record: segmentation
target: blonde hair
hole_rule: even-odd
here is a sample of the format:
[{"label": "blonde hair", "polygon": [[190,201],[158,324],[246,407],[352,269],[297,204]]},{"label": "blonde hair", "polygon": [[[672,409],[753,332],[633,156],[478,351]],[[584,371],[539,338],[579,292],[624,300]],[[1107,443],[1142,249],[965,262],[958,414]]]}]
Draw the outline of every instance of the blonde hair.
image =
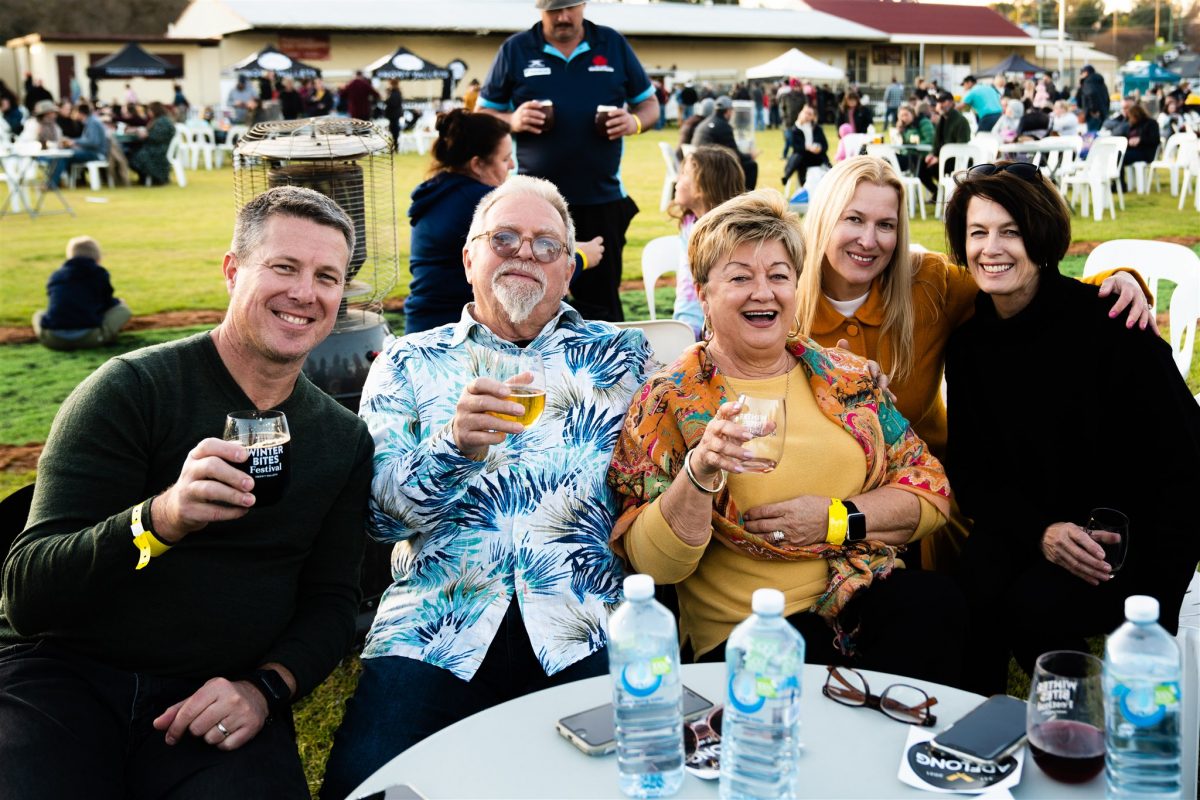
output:
[{"label": "blonde hair", "polygon": [[89,236],[78,236],[69,240],[66,247],[66,256],[68,259],[75,258],[89,258],[97,262],[101,261],[101,250],[97,241]]},{"label": "blonde hair", "polygon": [[801,335],[810,335],[823,296],[822,287],[824,270],[827,263],[825,253],[834,235],[834,231],[860,183],[869,183],[894,189],[897,197],[897,221],[895,250],[879,279],[885,311],[881,334],[880,352],[874,355],[893,379],[904,379],[913,367],[914,327],[913,278],[919,265],[919,257],[909,253],[909,227],[903,187],[897,174],[887,161],[873,156],[854,156],[839,163],[821,180],[811,199],[810,210],[803,223],[808,252],[797,290],[797,322]]},{"label": "blonde hair", "polygon": [[721,204],[702,217],[693,229],[688,245],[688,258],[695,284],[700,287],[706,284],[710,272],[720,259],[727,257],[742,244],[778,241],[782,244],[797,273],[805,259],[804,237],[799,216],[788,209],[788,204],[780,193],[772,189],[763,189],[735,197]]}]

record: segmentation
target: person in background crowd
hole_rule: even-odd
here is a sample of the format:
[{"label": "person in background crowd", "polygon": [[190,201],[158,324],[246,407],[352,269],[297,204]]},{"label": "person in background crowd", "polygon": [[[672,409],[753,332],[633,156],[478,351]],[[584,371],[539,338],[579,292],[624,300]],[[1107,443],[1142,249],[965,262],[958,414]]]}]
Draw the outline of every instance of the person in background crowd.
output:
[{"label": "person in background crowd", "polygon": [[172,104],[176,112],[180,119],[185,119],[190,108],[190,104],[185,95],[182,84],[176,82],[173,87],[173,99]]},{"label": "person in background crowd", "polygon": [[63,136],[62,131],[57,121],[57,107],[52,100],[40,100],[33,110],[33,120],[25,123],[18,141],[29,142],[38,142],[43,149],[57,149],[61,147]]},{"label": "person in background crowd", "polygon": [[[971,138],[968,120],[956,109],[954,97],[951,93],[944,91],[937,95],[937,110],[938,118],[935,129],[935,134],[932,152],[923,158],[919,171],[919,177],[926,189],[936,198],[941,147],[951,143],[967,143]],[[952,173],[953,163],[948,163],[945,168],[947,174]],[[990,87],[983,88],[990,92]]]},{"label": "person in background crowd", "polygon": [[684,145],[691,146],[695,131],[699,124],[712,115],[715,105],[715,100],[707,97],[693,107],[697,113],[681,121],[679,143],[675,152],[677,160],[681,162],[685,156],[683,149]]},{"label": "person in background crowd", "polygon": [[1089,64],[1082,67],[1080,71],[1080,84],[1077,99],[1077,105],[1082,110],[1087,131],[1096,132],[1100,130],[1109,113],[1109,91],[1102,77],[1098,74],[1093,66]]},{"label": "person in background crowd", "polygon": [[1018,130],[1025,110],[1023,103],[1019,100],[1009,98],[1005,101],[1003,113],[990,131],[1000,137],[1001,143],[1010,143],[1016,140]]},{"label": "person in background crowd", "polygon": [[306,101],[305,113],[307,117],[327,116],[333,112],[334,100],[333,94],[327,90],[322,78],[318,77],[313,80],[313,91]]},{"label": "person in background crowd", "polygon": [[1016,137],[1018,141],[1038,140],[1046,136],[1050,129],[1050,123],[1049,108],[1030,107],[1021,118],[1016,131]]},{"label": "person in background crowd", "polygon": [[816,112],[812,106],[805,105],[800,111],[791,132],[793,139],[795,151],[788,160],[781,178],[782,185],[786,186],[790,177],[794,174],[798,175],[801,186],[806,185],[808,169],[814,167],[830,167],[828,155],[829,144],[821,127],[816,121]]},{"label": "person in background crowd", "polygon": [[1130,124],[1129,115],[1131,107],[1138,103],[1137,97],[1131,93],[1122,98],[1119,110],[1102,123],[1102,130],[1106,130],[1114,136],[1128,136]]},{"label": "person in background crowd", "polygon": [[[1122,164],[1123,167],[1136,163],[1149,163],[1156,158],[1161,141],[1160,129],[1157,121],[1151,118],[1142,103],[1132,103],[1127,112],[1128,126],[1127,135],[1128,145]],[[1125,170],[1121,169],[1122,190],[1128,190]]]},{"label": "person in background crowd", "polygon": [[705,144],[697,148],[683,160],[675,186],[674,202],[669,210],[672,216],[678,216],[681,241],[680,262],[676,271],[676,290],[673,318],[686,323],[691,327],[697,340],[701,338],[704,318],[687,258],[688,242],[695,223],[713,208],[746,191],[744,172],[736,157],[726,148]]},{"label": "person in background crowd", "polygon": [[659,105],[659,116],[655,124],[655,129],[660,130],[664,128],[666,124],[667,104],[669,98],[669,94],[666,89],[662,77],[653,77],[652,82]]},{"label": "person in background crowd", "polygon": [[927,87],[926,81],[923,76],[919,76],[915,79],[914,88],[914,94],[919,101],[926,101],[929,96],[929,91]]},{"label": "person in background crowd", "polygon": [[[154,100],[149,104],[150,123],[139,131],[139,137],[143,142],[129,160],[129,166],[137,175],[138,182],[153,186],[166,185],[169,181],[171,166],[167,156],[170,143],[176,134],[174,124],[162,104]],[[251,98],[251,108],[256,107],[258,100]]]},{"label": "person in background crowd", "polygon": [[[288,186],[270,189],[241,207],[221,270],[230,299],[224,319],[216,329],[111,358],[79,385],[59,410],[41,457],[27,526],[12,544],[4,564],[0,626],[0,767],[4,794],[29,800],[76,797],[309,798],[295,739],[291,705],[321,683],[352,646],[372,458],[372,443],[362,422],[302,376],[301,365],[333,328],[355,239],[353,221],[331,200],[312,190]],[[290,430],[290,473],[277,504],[259,503],[254,479],[237,467],[249,458],[247,447],[221,438],[227,413],[251,409],[283,411]]]},{"label": "person in background crowd", "polygon": [[854,133],[866,133],[873,122],[873,110],[861,102],[860,94],[853,90],[848,90],[843,100],[835,123],[840,127],[845,124],[850,124]]},{"label": "person in background crowd", "polygon": [[53,101],[52,95],[45,87],[42,79],[34,79],[31,74],[27,72],[25,76],[25,92],[24,105],[31,115],[36,116],[34,110],[38,103],[45,101]]},{"label": "person in background crowd", "polygon": [[[568,200],[581,238],[603,237],[606,256],[601,266],[584,271],[571,285],[572,303],[584,318],[619,321],[624,318],[619,292],[627,229],[638,209],[619,178],[625,137],[638,135],[659,118],[659,105],[653,86],[628,42],[618,31],[584,20],[584,0],[537,0],[541,21],[506,39],[488,72],[477,110],[496,115],[508,121],[513,131],[520,173],[550,180]],[[554,125],[547,131],[540,100],[553,100]],[[598,106],[611,106],[599,128],[595,121]],[[530,60],[537,60],[549,74],[529,68]]]},{"label": "person in background crowd", "polygon": [[1050,115],[1051,131],[1060,136],[1071,136],[1078,135],[1079,125],[1078,115],[1069,106],[1066,100],[1059,99],[1054,102],[1052,115]]},{"label": "person in background crowd", "polygon": [[[915,111],[911,106],[902,105],[898,111],[897,118],[897,131],[902,143],[927,145],[933,147],[936,135],[935,127],[928,117]],[[906,172],[915,173],[921,160],[921,155],[919,151],[899,151],[896,158]]]},{"label": "person in background crowd", "polygon": [[885,89],[883,98],[886,110],[885,119],[885,124],[890,125],[895,124],[899,109],[905,99],[904,86],[894,74],[890,83]]},{"label": "person in background crowd", "polygon": [[345,101],[347,114],[352,118],[362,120],[368,120],[372,118],[375,104],[378,100],[378,94],[372,85],[364,76],[363,71],[357,70],[352,79],[339,91]]},{"label": "person in background crowd", "polygon": [[678,90],[678,102],[680,106],[680,114],[681,120],[694,116],[694,108],[700,99],[693,83],[689,80]]},{"label": "person in background crowd", "polygon": [[394,148],[398,147],[401,133],[404,126],[404,103],[399,80],[394,78],[389,80],[387,93],[384,103],[384,115],[388,122]]},{"label": "person in background crowd", "polygon": [[1000,100],[1004,93],[993,86],[979,83],[974,75],[967,75],[961,83],[964,93],[959,110],[973,110],[976,116],[979,130],[991,131],[999,120],[1002,113],[1002,108]]},{"label": "person in background crowd", "polygon": [[800,110],[807,105],[807,99],[800,89],[799,82],[793,77],[789,82],[782,85],[777,95],[782,123],[783,124],[784,146],[782,157],[786,160],[791,152],[796,149],[793,137],[793,126],[798,117]]},{"label": "person in background crowd", "polygon": [[105,160],[109,152],[109,138],[107,130],[103,124],[92,112],[90,105],[82,101],[74,111],[75,121],[82,131],[80,135],[74,139],[63,137],[62,146],[71,148],[71,157],[56,159],[47,180],[51,186],[57,186],[66,170],[73,164],[82,164],[90,161]]},{"label": "person in background crowd", "polygon": [[1156,120],[1160,129],[1160,137],[1164,139],[1168,138],[1175,133],[1184,130],[1183,118],[1179,111],[1179,103],[1175,97],[1168,95],[1164,100],[1161,111]]},{"label": "person in background crowd", "polygon": [[278,94],[281,116],[286,120],[297,120],[302,115],[304,103],[302,96],[295,86],[294,79],[286,76],[282,81],[281,89]]},{"label": "person in background crowd", "polygon": [[225,104],[233,109],[233,123],[238,124],[245,124],[246,116],[250,101],[258,99],[256,94],[244,75],[239,75],[235,85],[230,91]]},{"label": "person in background crowd", "polygon": [[480,83],[478,79],[472,78],[468,85],[466,92],[464,94],[464,108],[469,112],[474,112],[480,93]]},{"label": "person in background crowd", "polygon": [[[359,411],[378,444],[368,530],[377,539],[396,543],[392,561],[395,583],[384,596],[362,652],[362,674],[334,740],[320,797],[340,800],[388,760],[438,730],[476,712],[533,691],[608,672],[606,623],[610,609],[620,600],[622,567],[608,546],[617,500],[603,479],[626,407],[655,362],[642,331],[584,319],[563,301],[573,271],[574,230],[567,205],[552,183],[517,175],[487,195],[476,208],[462,257],[475,297],[456,323],[395,340],[372,364]],[[486,376],[488,363],[522,353],[540,356],[546,380],[545,410],[527,426],[518,421],[522,408],[509,400],[512,386]]]},{"label": "person in background crowd", "polygon": [[16,95],[0,78],[0,114],[7,123],[13,136],[19,136],[23,128],[24,118]]},{"label": "person in background crowd", "polygon": [[32,326],[39,342],[48,348],[63,351],[95,348],[114,342],[118,332],[132,317],[131,309],[115,296],[108,271],[100,265],[101,251],[98,243],[89,236],[71,238],[66,247],[66,262],[51,275],[47,283],[48,307],[33,314]]},{"label": "person in background crowd", "polygon": [[[1006,691],[1010,650],[1026,674],[1042,652],[1061,649],[1088,651],[1085,638],[1110,632],[1123,621],[1123,599],[1134,594],[1153,595],[1161,604],[1160,622],[1173,633],[1178,622],[1180,605],[1200,555],[1200,542],[1189,514],[1179,503],[1200,485],[1200,410],[1175,365],[1169,345],[1150,330],[1127,330],[1093,288],[1060,274],[1060,263],[1071,242],[1071,213],[1058,191],[1032,164],[1002,162],[978,165],[961,177],[945,211],[947,238],[954,259],[966,265],[981,291],[974,303],[974,316],[951,335],[946,357],[949,418],[947,469],[963,512],[975,521],[962,556],[960,581],[970,612],[965,688],[985,694]],[[1094,508],[1116,509],[1128,517],[1128,551],[1119,570],[1106,560],[1104,531],[1085,530]],[[1043,378],[1050,370],[1058,384],[1087,400],[1072,404],[1069,418],[1046,411]],[[1110,432],[1113,419],[1137,420],[1148,429],[1122,443],[1116,454]]]},{"label": "person in background crowd", "polygon": [[747,189],[752,190],[756,185],[758,170],[754,152],[746,153],[739,149],[729,121],[732,111],[732,101],[727,95],[716,98],[712,115],[698,125],[695,130],[692,141],[693,146],[714,145],[728,148],[740,161],[745,177]]},{"label": "person in background crowd", "polygon": [[64,137],[68,139],[73,139],[79,137],[83,132],[83,126],[82,122],[75,118],[74,109],[74,104],[69,100],[63,100],[58,106],[58,111],[56,120]]}]

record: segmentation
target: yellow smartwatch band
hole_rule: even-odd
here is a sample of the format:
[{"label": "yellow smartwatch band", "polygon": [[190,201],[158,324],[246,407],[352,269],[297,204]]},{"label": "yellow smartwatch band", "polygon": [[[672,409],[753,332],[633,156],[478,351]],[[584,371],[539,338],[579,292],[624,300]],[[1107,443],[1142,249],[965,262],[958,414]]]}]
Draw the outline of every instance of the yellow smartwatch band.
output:
[{"label": "yellow smartwatch band", "polygon": [[134,507],[131,513],[131,530],[134,544],[139,550],[139,557],[135,569],[139,570],[144,568],[149,562],[152,557],[158,557],[172,548],[159,539],[143,525],[143,512],[148,521],[150,517],[150,507],[154,499],[152,498]]},{"label": "yellow smartwatch band", "polygon": [[848,529],[848,511],[839,498],[831,498],[828,515],[828,525],[826,542],[836,546],[841,546],[845,541]]},{"label": "yellow smartwatch band", "polygon": [[577,248],[575,252],[581,260],[581,267],[584,271],[589,268],[589,263],[586,254],[582,250]]},{"label": "yellow smartwatch band", "polygon": [[643,126],[641,122],[640,117],[635,113],[631,115],[634,117],[636,125],[636,131],[634,135],[640,135],[643,131]]}]

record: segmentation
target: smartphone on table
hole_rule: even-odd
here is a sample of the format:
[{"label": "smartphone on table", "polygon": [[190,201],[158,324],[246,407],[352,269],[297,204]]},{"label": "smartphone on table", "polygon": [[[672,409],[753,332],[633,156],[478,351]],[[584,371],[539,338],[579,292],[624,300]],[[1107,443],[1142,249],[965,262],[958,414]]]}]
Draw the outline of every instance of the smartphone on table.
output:
[{"label": "smartphone on table", "polygon": [[934,737],[930,743],[932,749],[972,762],[992,764],[1000,762],[1015,752],[1026,739],[1026,702],[1006,695],[993,695],[947,729]]},{"label": "smartphone on table", "polygon": [[[575,747],[588,755],[597,756],[615,752],[616,748],[614,721],[614,707],[609,703],[559,719],[556,725],[558,733],[572,743]],[[713,707],[713,703],[684,685],[683,690],[683,717],[685,721],[700,717]]]}]

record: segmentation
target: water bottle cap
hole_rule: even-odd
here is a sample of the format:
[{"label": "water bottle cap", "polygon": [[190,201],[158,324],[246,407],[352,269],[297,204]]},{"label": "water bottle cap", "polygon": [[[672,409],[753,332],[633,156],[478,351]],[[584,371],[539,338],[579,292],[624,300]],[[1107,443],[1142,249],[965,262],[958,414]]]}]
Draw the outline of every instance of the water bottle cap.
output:
[{"label": "water bottle cap", "polygon": [[654,581],[651,576],[644,574],[634,574],[627,576],[624,580],[623,585],[624,595],[627,600],[644,600],[653,597],[654,593]]},{"label": "water bottle cap", "polygon": [[1124,607],[1127,620],[1134,622],[1149,622],[1158,621],[1160,609],[1158,600],[1153,597],[1142,595],[1134,595],[1126,598]]},{"label": "water bottle cap", "polygon": [[781,591],[769,588],[761,588],[754,591],[752,595],[752,611],[757,614],[774,615],[780,615],[784,607],[784,596]]}]

